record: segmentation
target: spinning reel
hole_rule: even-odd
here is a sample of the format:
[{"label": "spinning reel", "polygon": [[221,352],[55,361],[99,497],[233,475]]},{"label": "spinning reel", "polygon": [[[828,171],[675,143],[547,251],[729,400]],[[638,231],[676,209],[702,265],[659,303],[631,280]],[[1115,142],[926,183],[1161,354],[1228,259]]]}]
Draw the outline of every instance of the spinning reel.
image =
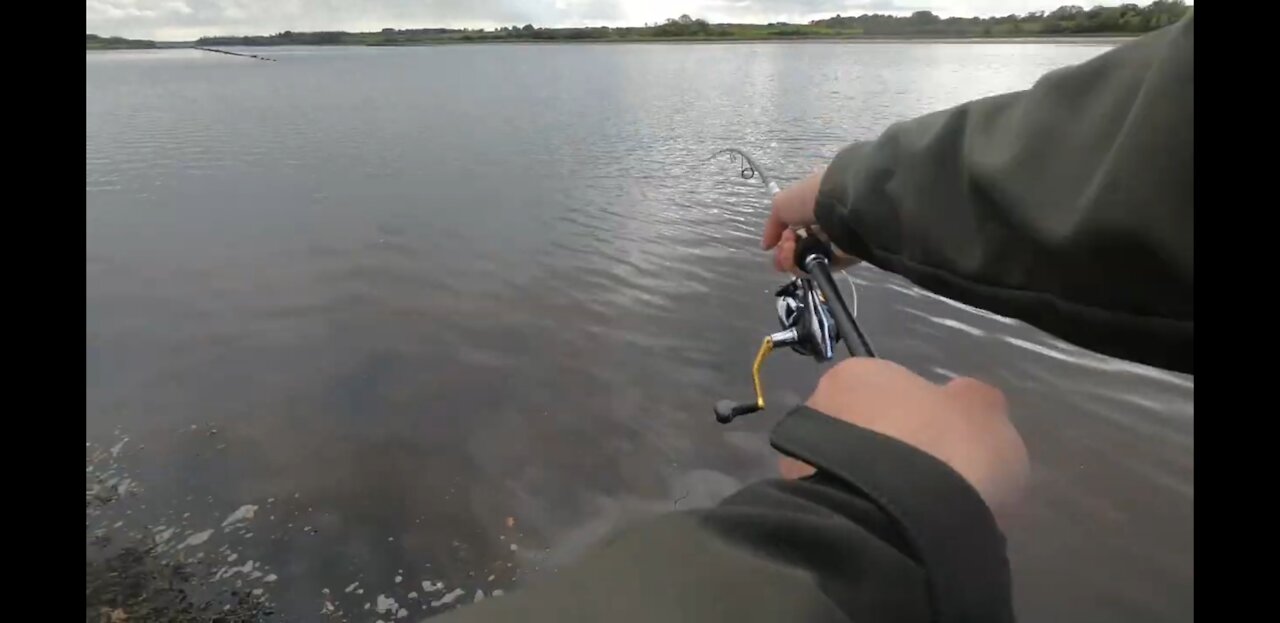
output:
[{"label": "spinning reel", "polygon": [[[833,278],[830,264],[833,254],[830,244],[819,237],[814,228],[796,230],[797,237],[795,264],[803,269],[805,275],[794,277],[775,291],[777,316],[782,330],[766,335],[751,367],[755,394],[755,402],[718,401],[715,406],[716,420],[727,424],[737,417],[764,410],[765,403],[760,373],[764,360],[775,348],[786,347],[819,363],[830,361],[835,357],[836,345],[842,341],[850,356],[875,357],[874,349],[857,324]],[[733,148],[722,150],[715,155],[725,153],[742,160],[742,177],[749,179],[758,172],[771,194],[778,193],[778,187],[746,153]]]}]

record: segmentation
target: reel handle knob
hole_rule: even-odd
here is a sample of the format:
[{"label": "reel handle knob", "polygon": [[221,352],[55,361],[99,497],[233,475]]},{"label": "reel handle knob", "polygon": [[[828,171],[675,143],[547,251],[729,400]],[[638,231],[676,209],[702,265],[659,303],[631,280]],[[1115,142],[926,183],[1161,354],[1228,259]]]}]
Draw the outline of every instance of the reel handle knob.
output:
[{"label": "reel handle knob", "polygon": [[714,409],[717,422],[723,424],[727,424],[731,422],[737,417],[757,412],[761,410],[756,403],[737,403],[731,400],[726,399],[716,402]]}]

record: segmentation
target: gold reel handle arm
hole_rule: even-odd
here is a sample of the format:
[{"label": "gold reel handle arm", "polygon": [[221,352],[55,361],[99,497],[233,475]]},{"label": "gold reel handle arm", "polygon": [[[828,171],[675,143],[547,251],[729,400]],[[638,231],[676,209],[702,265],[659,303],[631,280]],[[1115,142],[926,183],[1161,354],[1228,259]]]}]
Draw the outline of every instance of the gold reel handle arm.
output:
[{"label": "gold reel handle arm", "polygon": [[715,406],[716,421],[725,425],[740,416],[762,411],[765,407],[765,401],[763,387],[761,379],[761,369],[766,358],[776,347],[788,346],[796,341],[797,333],[795,329],[787,329],[764,338],[755,358],[752,368],[752,376],[755,395],[755,402],[736,403],[731,400],[726,399],[718,401]]}]

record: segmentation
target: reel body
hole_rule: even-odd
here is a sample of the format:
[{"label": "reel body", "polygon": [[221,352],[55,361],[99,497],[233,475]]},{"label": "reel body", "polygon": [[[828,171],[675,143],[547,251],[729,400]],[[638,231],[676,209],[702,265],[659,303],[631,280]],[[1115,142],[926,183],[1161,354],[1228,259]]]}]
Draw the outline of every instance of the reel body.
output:
[{"label": "reel body", "polygon": [[729,400],[720,400],[714,405],[717,422],[728,423],[737,417],[765,409],[763,386],[760,379],[760,371],[765,359],[775,348],[784,346],[819,363],[830,361],[835,357],[836,344],[843,342],[850,356],[875,356],[872,346],[860,329],[844,301],[831,274],[829,262],[832,255],[830,246],[811,230],[800,230],[798,234],[796,265],[804,267],[805,275],[794,277],[775,292],[775,307],[782,330],[768,335],[763,340],[752,367],[755,401],[739,403]]},{"label": "reel body", "polygon": [[775,291],[775,303],[782,332],[772,335],[775,345],[779,345],[779,338],[785,333],[790,339],[785,342],[794,352],[813,358],[820,363],[831,360],[834,356],[835,344],[841,339],[830,309],[810,277],[795,277]]}]

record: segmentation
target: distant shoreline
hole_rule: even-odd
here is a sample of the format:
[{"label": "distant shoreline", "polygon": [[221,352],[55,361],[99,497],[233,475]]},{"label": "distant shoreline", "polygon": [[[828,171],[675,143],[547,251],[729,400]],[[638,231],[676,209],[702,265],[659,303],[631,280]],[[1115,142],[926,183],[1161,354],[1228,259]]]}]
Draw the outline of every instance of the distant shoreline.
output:
[{"label": "distant shoreline", "polygon": [[366,43],[352,47],[403,47],[469,45],[487,45],[491,43],[556,43],[624,43],[1076,43],[1119,42],[1132,41],[1140,35],[1090,35],[1067,37],[1046,35],[1042,36],[998,37],[871,37],[860,36],[850,37],[762,37],[756,38],[696,37],[665,37],[605,38],[594,40],[486,40],[469,41],[461,40],[423,41],[397,43]]},{"label": "distant shoreline", "polygon": [[[544,40],[532,39],[482,40],[444,39],[431,41],[380,43],[292,44],[266,45],[223,45],[219,47],[238,48],[304,47],[330,48],[343,47],[385,47],[392,48],[473,45],[505,45],[528,44],[544,45],[613,44],[718,44],[781,43],[869,44],[913,43],[922,44],[1110,44],[1117,45],[1134,39],[1141,35],[1125,34],[1054,36],[990,36],[956,37],[890,36],[786,37],[743,38],[709,37],[703,38],[681,37],[659,38],[560,39]],[[149,45],[101,47],[86,48],[87,52],[188,49],[200,49],[194,42],[159,42]]]},{"label": "distant shoreline", "polygon": [[[939,44],[974,43],[1121,43],[1135,39],[1141,35],[1121,34],[1062,36],[985,36],[963,37],[889,36],[776,37],[744,38],[710,37],[700,38],[686,37],[654,38],[564,39],[542,40],[532,39],[482,40],[443,39],[435,41],[353,44],[316,45],[300,45],[296,47],[412,47],[479,44],[577,44],[678,43],[698,44],[721,43],[739,44],[744,43],[860,43],[865,44],[888,43],[935,43]],[[247,47],[274,47],[270,46],[242,46]]]}]

